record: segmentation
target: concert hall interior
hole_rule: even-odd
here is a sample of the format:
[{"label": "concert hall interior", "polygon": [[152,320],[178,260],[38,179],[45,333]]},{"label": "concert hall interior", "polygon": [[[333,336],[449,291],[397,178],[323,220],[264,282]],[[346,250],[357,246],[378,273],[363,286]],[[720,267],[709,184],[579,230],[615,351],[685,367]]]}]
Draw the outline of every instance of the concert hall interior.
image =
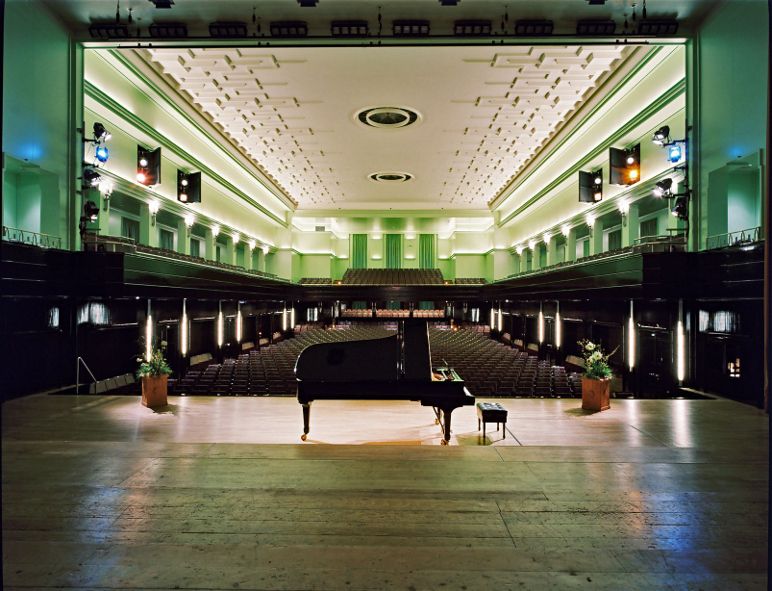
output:
[{"label": "concert hall interior", "polygon": [[7,0],[3,1],[2,226],[0,266],[3,588],[12,589],[763,589],[768,586],[769,412],[769,2],[762,0],[136,0]]}]

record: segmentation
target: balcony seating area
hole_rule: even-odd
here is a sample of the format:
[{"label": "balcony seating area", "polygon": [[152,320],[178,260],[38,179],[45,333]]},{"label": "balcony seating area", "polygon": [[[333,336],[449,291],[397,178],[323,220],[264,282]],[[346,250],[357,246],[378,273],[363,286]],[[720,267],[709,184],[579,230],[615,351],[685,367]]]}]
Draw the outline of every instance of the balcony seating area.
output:
[{"label": "balcony seating area", "polygon": [[[410,310],[404,309],[386,309],[376,308],[376,317],[380,319],[385,319],[389,318],[396,319],[410,318]],[[413,309],[412,318],[435,319],[443,319],[446,312],[442,309],[425,310]],[[372,317],[372,311],[369,309],[347,309],[342,312],[341,317],[348,319],[363,319]]]},{"label": "balcony seating area", "polygon": [[483,278],[455,278],[455,285],[483,285],[488,282]]},{"label": "balcony seating area", "polygon": [[[448,330],[447,326],[437,325],[430,328],[430,337],[433,365],[440,366],[446,362],[461,375],[470,391],[475,396],[560,397],[581,396],[580,374],[568,374],[563,366],[555,366],[493,340],[483,331],[462,329],[455,331]],[[295,337],[270,346],[252,350],[220,364],[211,364],[204,368],[191,368],[182,379],[174,383],[170,390],[174,394],[194,395],[241,396],[294,395],[297,387],[293,367],[300,352],[310,344],[384,337],[396,333],[397,322],[367,323],[348,322],[326,330],[314,325],[296,326]]]},{"label": "balcony seating area", "polygon": [[444,283],[441,271],[436,269],[347,269],[342,279],[342,284],[348,285],[440,285]]},{"label": "balcony seating area", "polygon": [[332,285],[332,279],[323,277],[317,278],[315,277],[311,278],[305,277],[300,279],[298,283],[302,285],[310,285],[314,286],[321,285]]}]

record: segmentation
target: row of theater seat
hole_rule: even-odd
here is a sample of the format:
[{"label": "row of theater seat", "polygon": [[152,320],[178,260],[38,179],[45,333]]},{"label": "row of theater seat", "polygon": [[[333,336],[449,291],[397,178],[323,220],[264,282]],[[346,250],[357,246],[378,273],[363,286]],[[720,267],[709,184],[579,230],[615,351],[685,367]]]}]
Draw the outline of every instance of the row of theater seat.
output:
[{"label": "row of theater seat", "polygon": [[441,271],[436,269],[347,269],[342,279],[343,285],[440,285],[444,283]]},{"label": "row of theater seat", "polygon": [[[438,366],[447,363],[460,374],[472,394],[479,396],[567,397],[580,395],[577,375],[567,375],[565,368],[554,366],[492,340],[483,332],[467,330],[450,331],[446,324],[444,328],[430,328],[430,339],[433,365]],[[395,333],[397,323],[340,325],[334,329],[323,329],[304,326],[293,338],[274,345],[245,353],[222,364],[212,364],[202,370],[193,368],[180,380],[173,384],[172,392],[177,394],[244,395],[294,395],[296,391],[294,367],[298,354],[310,344],[384,337]]]},{"label": "row of theater seat", "polygon": [[317,277],[312,278],[305,277],[298,280],[301,285],[332,285],[332,279],[323,277],[321,278],[315,278]]},{"label": "row of theater seat", "polygon": [[[376,308],[376,317],[381,318],[410,318],[410,310],[402,309],[386,309]],[[442,319],[445,315],[445,311],[441,309],[431,310],[417,310],[413,310],[412,317],[428,319],[429,318]],[[340,317],[347,318],[368,318],[372,317],[372,311],[369,309],[348,309],[343,311]]]}]

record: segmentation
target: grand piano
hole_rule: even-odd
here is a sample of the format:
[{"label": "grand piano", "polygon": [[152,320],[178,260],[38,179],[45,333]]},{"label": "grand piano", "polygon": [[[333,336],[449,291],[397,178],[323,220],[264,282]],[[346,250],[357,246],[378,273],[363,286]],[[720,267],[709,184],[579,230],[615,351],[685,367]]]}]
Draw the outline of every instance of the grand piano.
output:
[{"label": "grand piano", "polygon": [[305,441],[309,432],[311,402],[315,400],[347,399],[396,400],[419,401],[422,406],[432,406],[443,433],[442,445],[447,445],[450,435],[452,411],[462,406],[473,405],[475,401],[456,372],[448,367],[432,368],[427,324],[425,320],[407,319],[400,322],[397,335],[382,338],[315,344],[302,350],[296,362],[295,371],[298,386],[297,393],[298,402],[302,405],[304,428],[301,439]]}]

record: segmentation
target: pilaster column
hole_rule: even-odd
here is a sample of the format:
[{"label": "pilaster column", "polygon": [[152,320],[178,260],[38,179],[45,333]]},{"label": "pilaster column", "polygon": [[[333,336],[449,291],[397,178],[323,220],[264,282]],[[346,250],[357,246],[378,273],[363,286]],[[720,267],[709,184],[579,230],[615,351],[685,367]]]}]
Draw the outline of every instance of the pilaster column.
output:
[{"label": "pilaster column", "polygon": [[152,247],[158,247],[159,237],[158,227],[156,225],[155,216],[151,214],[149,206],[147,203],[140,203],[140,234],[139,238],[141,244]]},{"label": "pilaster column", "polygon": [[556,264],[559,262],[557,257],[558,251],[557,243],[558,239],[558,235],[550,236],[549,242],[545,246],[547,249],[547,254],[546,265],[551,266]]},{"label": "pilaster column", "polygon": [[177,223],[177,252],[186,255],[190,255],[190,229],[187,225],[184,219],[179,219]]},{"label": "pilaster column", "polygon": [[639,237],[639,229],[640,225],[639,218],[639,207],[637,203],[633,203],[629,205],[629,210],[623,218],[622,231],[622,246],[627,247],[632,246]]},{"label": "pilaster column", "polygon": [[599,254],[603,252],[603,221],[596,219],[592,228],[591,227],[590,244],[590,256]]},{"label": "pilaster column", "polygon": [[569,229],[568,236],[566,237],[565,256],[565,262],[572,262],[576,260],[576,237],[577,229],[573,227]]},{"label": "pilaster column", "polygon": [[215,260],[215,237],[211,228],[206,226],[205,230],[204,245],[204,252],[202,253],[205,259],[211,261]]}]

